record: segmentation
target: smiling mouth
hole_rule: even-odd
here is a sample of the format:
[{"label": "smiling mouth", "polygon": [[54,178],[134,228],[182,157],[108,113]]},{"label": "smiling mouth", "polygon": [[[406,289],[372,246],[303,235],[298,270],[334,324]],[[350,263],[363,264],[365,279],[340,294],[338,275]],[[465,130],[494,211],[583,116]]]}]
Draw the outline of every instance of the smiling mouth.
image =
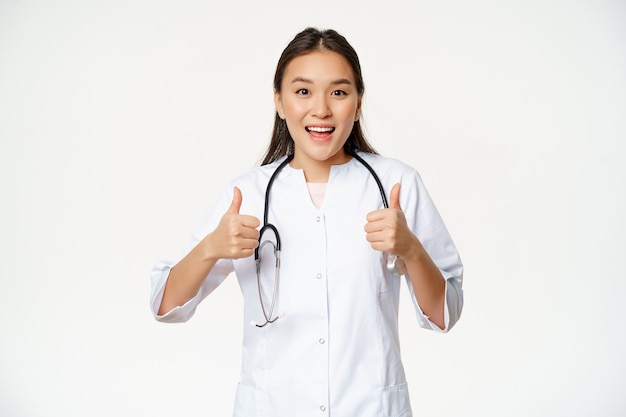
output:
[{"label": "smiling mouth", "polygon": [[307,132],[324,133],[330,133],[334,132],[335,128],[333,127],[316,127],[312,126],[310,127],[306,127]]}]

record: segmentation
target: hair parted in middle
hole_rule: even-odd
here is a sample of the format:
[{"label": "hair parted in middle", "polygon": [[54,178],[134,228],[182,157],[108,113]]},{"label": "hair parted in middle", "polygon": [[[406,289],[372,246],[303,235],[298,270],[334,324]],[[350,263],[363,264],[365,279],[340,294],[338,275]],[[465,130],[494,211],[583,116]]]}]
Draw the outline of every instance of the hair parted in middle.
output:
[{"label": "hair parted in middle", "polygon": [[[274,78],[274,90],[280,94],[284,74],[289,63],[296,57],[316,51],[329,51],[337,53],[346,59],[353,71],[358,95],[363,97],[364,91],[364,84],[359,59],[357,53],[344,37],[334,30],[320,30],[309,27],[296,35],[283,51],[278,62]],[[269,146],[263,158],[261,165],[265,165],[273,162],[284,156],[294,152],[294,142],[290,134],[285,120],[281,119],[276,111],[273,130]],[[377,153],[365,138],[358,119],[354,124],[351,132],[344,146],[345,151],[351,153],[358,151],[362,151],[376,154]]]}]

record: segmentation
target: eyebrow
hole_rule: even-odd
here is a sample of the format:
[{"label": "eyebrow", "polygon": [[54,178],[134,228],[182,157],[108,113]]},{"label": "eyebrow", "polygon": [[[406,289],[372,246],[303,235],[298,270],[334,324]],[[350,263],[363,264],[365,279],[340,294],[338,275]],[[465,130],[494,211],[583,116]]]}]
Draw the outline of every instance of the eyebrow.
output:
[{"label": "eyebrow", "polygon": [[[343,79],[338,79],[331,82],[332,85],[352,85],[352,83],[349,79],[345,78],[341,78]],[[301,82],[309,84],[313,84],[313,81],[309,79],[302,77],[297,76],[291,81],[292,85],[294,83]]]}]

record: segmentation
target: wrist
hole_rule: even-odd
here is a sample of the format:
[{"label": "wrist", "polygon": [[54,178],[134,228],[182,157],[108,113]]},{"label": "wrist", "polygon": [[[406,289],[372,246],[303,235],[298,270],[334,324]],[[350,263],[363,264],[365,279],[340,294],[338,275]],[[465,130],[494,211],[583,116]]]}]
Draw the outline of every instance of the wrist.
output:
[{"label": "wrist", "polygon": [[421,262],[424,258],[428,256],[420,241],[415,237],[409,247],[407,251],[398,256],[408,262]]},{"label": "wrist", "polygon": [[203,262],[214,263],[223,257],[219,252],[219,246],[217,242],[216,238],[212,232],[202,240],[198,246],[200,250],[200,255]]}]

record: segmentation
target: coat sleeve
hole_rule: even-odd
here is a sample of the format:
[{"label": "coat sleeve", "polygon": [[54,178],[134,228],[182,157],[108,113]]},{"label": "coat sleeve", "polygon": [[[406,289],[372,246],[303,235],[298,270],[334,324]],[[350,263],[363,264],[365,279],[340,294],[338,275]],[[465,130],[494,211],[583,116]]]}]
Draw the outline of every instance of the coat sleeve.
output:
[{"label": "coat sleeve", "polygon": [[403,178],[400,198],[402,207],[406,207],[405,214],[408,225],[420,241],[427,252],[439,269],[446,281],[444,314],[445,328],[441,329],[429,320],[418,305],[409,276],[405,276],[420,326],[429,329],[439,332],[448,332],[460,318],[463,305],[463,293],[462,289],[463,267],[459,254],[445,225],[418,173],[415,170],[412,174]]},{"label": "coat sleeve", "polygon": [[153,268],[151,274],[151,287],[150,306],[153,316],[157,321],[170,323],[187,321],[193,316],[199,303],[221,284],[233,270],[232,260],[223,259],[219,260],[206,277],[196,295],[183,305],[176,307],[164,315],[158,315],[165,287],[171,268],[175,265],[209,233],[217,227],[222,215],[226,210],[232,198],[232,185],[223,191],[216,205],[209,212],[191,236],[188,246],[181,256],[175,259],[160,261]]}]

